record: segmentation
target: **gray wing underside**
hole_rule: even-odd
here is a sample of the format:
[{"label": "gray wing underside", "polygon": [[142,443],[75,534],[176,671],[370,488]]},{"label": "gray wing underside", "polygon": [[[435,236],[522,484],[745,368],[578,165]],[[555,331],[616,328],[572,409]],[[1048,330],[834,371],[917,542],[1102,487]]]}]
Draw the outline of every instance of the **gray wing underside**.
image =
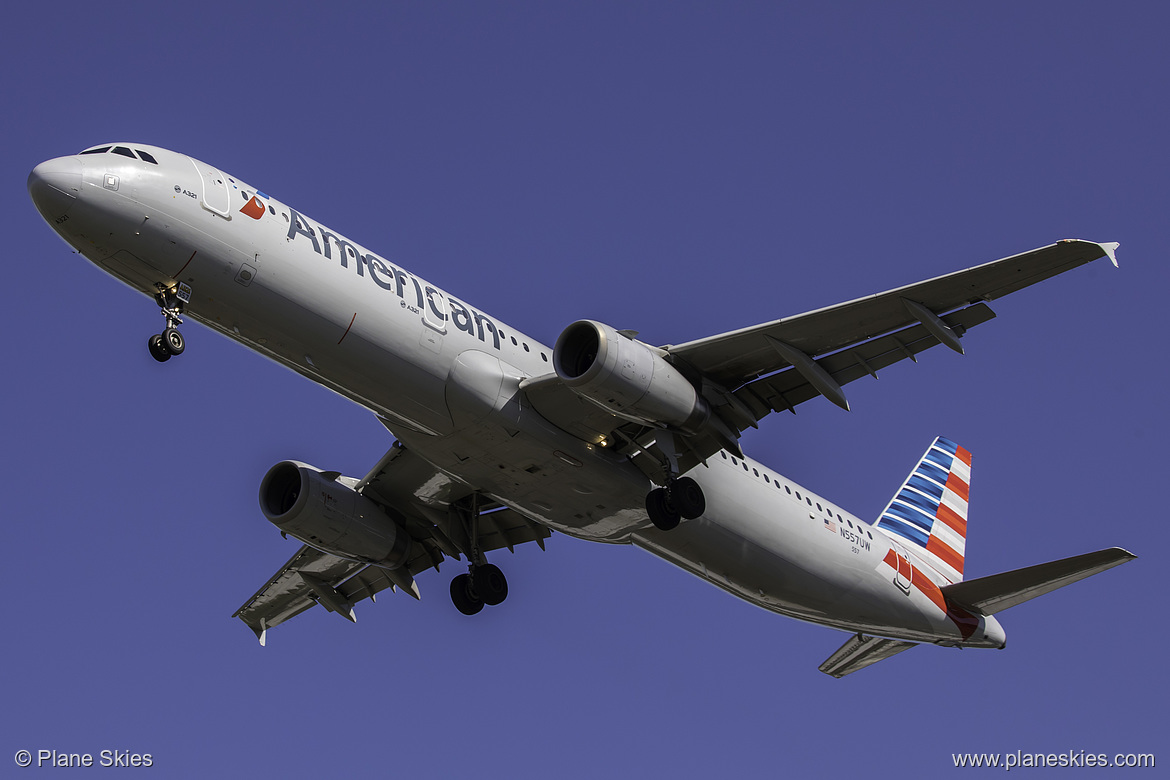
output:
[{"label": "gray wing underside", "polygon": [[[795,410],[797,406],[822,394],[848,409],[841,387],[867,375],[876,377],[878,371],[943,343],[961,352],[959,340],[968,330],[995,317],[988,302],[1104,256],[1115,261],[1116,244],[1068,240],[962,271],[818,310],[687,343],[663,347],[672,363],[694,378],[718,419],[732,436],[700,435],[672,440],[683,471],[726,448],[736,452],[738,435],[773,412]],[[623,449],[655,482],[663,480],[665,461],[656,430],[628,422],[582,399],[552,374],[527,380],[521,386],[529,403],[548,420],[585,441],[609,443]]]},{"label": "gray wing underside", "polygon": [[405,518],[405,529],[412,539],[412,553],[404,565],[392,570],[366,563],[348,560],[303,545],[270,579],[234,613],[265,643],[265,632],[316,605],[355,621],[354,605],[385,590],[402,591],[418,599],[421,595],[414,577],[431,568],[438,570],[446,558],[461,559],[471,549],[465,525],[458,518],[473,496],[478,503],[478,546],[483,553],[506,548],[512,552],[516,546],[533,540],[542,548],[552,531],[511,509],[475,496],[472,489],[448,477],[397,443],[358,485],[359,492],[379,505],[395,510],[393,515]]}]

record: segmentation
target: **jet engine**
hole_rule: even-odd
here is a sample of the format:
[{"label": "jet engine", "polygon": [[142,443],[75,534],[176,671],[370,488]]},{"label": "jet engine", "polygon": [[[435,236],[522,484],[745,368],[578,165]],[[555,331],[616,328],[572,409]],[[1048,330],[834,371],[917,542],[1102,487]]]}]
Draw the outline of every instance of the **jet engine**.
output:
[{"label": "jet engine", "polygon": [[580,320],[569,325],[558,338],[554,350],[554,368],[559,378],[577,394],[620,417],[656,427],[669,427],[690,435],[697,432],[710,418],[710,407],[691,383],[657,351],[607,325],[592,320]]},{"label": "jet engine", "polygon": [[374,563],[386,568],[396,568],[406,562],[410,554],[411,540],[400,524],[374,503],[354,490],[357,480],[341,476],[336,472],[323,472],[310,465],[294,461],[282,461],[271,468],[262,480],[258,499],[265,517],[282,531],[315,548],[344,558]]}]

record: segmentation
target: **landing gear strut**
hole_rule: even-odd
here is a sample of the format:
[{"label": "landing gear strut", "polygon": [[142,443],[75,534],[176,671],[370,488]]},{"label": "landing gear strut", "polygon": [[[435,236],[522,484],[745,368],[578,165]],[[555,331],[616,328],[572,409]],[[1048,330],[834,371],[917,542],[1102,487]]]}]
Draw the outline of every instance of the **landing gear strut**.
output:
[{"label": "landing gear strut", "polygon": [[191,300],[191,287],[181,282],[177,287],[168,288],[160,286],[155,298],[166,321],[166,327],[162,333],[149,337],[148,346],[151,356],[159,362],[164,362],[182,353],[185,348],[185,342],[178,328],[182,321],[181,317],[185,304]]},{"label": "landing gear strut", "polygon": [[706,510],[705,497],[701,488],[691,477],[681,477],[670,481],[666,487],[653,489],[646,497],[646,510],[653,524],[661,530],[670,530],[676,527],[682,518],[693,519],[702,515]]},{"label": "landing gear strut", "polygon": [[496,566],[487,562],[479,546],[479,513],[478,496],[473,494],[470,507],[453,507],[468,541],[464,551],[470,563],[467,573],[456,576],[451,582],[450,591],[452,602],[463,615],[475,615],[486,606],[495,606],[503,602],[508,594],[508,584],[503,572]]}]

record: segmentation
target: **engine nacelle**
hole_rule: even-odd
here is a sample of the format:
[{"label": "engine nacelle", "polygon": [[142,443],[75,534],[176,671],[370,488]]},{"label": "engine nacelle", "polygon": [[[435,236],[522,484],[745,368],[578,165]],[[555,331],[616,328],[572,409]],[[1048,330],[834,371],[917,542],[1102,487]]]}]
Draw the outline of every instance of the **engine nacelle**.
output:
[{"label": "engine nacelle", "polygon": [[396,568],[408,560],[412,540],[399,524],[374,503],[353,490],[357,480],[321,471],[310,465],[294,461],[282,461],[271,468],[262,480],[258,499],[265,517],[284,532],[315,548],[344,558],[364,561],[388,568]]},{"label": "engine nacelle", "polygon": [[564,384],[586,399],[623,418],[657,427],[670,427],[685,433],[696,433],[709,420],[710,410],[705,400],[679,371],[647,345],[625,336],[610,326],[590,320],[581,320],[568,325],[556,342],[553,359],[555,371]]}]

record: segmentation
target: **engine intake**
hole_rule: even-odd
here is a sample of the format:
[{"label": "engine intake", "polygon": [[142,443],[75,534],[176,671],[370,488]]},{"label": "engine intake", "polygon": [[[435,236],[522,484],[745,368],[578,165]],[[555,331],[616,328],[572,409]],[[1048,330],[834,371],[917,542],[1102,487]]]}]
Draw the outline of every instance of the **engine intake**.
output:
[{"label": "engine intake", "polygon": [[710,407],[691,383],[672,365],[646,344],[625,336],[610,326],[592,320],[580,320],[569,325],[558,338],[553,354],[554,369],[565,385],[584,398],[620,417],[659,428],[669,427],[688,434],[696,433],[710,418]]},{"label": "engine intake", "polygon": [[345,558],[377,564],[386,568],[397,568],[408,560],[412,541],[398,521],[352,488],[358,481],[296,461],[282,461],[271,468],[262,480],[258,499],[265,517],[284,532],[317,549]]}]

